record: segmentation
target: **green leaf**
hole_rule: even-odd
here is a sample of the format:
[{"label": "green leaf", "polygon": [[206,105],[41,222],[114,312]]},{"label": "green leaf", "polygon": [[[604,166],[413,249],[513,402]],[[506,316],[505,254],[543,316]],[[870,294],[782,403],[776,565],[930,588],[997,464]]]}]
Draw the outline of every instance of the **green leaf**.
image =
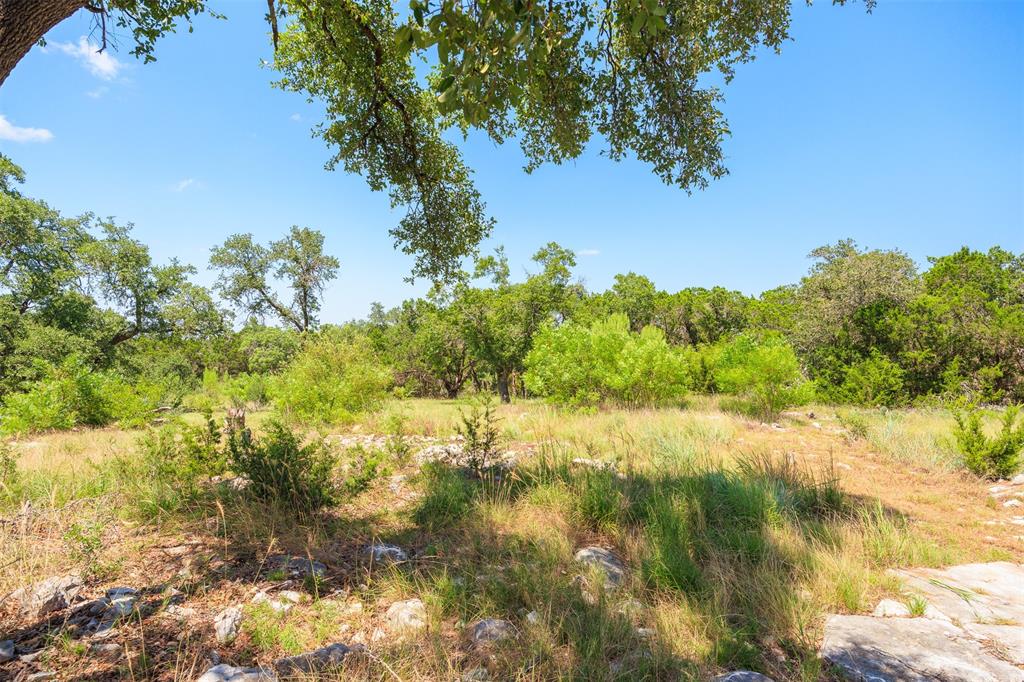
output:
[{"label": "green leaf", "polygon": [[643,28],[646,22],[647,16],[644,14],[638,12],[634,17],[632,21],[631,28],[631,33],[634,35],[638,35]]},{"label": "green leaf", "polygon": [[[448,75],[439,82],[435,87],[435,91],[439,93],[444,93],[451,88],[452,84],[454,83],[455,77],[451,75]],[[439,98],[439,101],[444,101],[444,100]]]}]

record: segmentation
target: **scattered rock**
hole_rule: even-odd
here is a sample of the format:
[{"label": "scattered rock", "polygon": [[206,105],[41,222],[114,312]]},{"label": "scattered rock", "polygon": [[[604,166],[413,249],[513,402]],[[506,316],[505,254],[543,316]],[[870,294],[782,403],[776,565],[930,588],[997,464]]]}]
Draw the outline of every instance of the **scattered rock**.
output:
[{"label": "scattered rock", "polygon": [[138,596],[137,590],[127,587],[118,587],[107,590],[106,595],[106,605],[108,613],[116,619],[131,614],[135,607]]},{"label": "scattered rock", "polygon": [[6,662],[15,659],[15,644],[13,640],[6,640],[4,641],[0,641],[0,663]]},{"label": "scattered rock", "polygon": [[872,615],[877,618],[894,617],[911,617],[911,611],[904,603],[890,599],[883,599],[876,607]]},{"label": "scattered rock", "polygon": [[47,680],[55,679],[57,676],[56,672],[52,671],[43,671],[31,674],[24,678],[26,682],[40,682]]},{"label": "scattered rock", "polygon": [[1010,481],[1010,485],[1019,486],[1024,486],[1024,473],[1015,475]]},{"label": "scattered rock", "polygon": [[421,630],[427,627],[427,616],[425,606],[421,600],[414,598],[393,603],[386,612],[386,620],[390,628],[395,631],[403,631],[407,632]]},{"label": "scattered rock", "polygon": [[348,655],[357,650],[343,644],[335,643],[307,653],[280,659],[275,662],[275,667],[279,674],[286,675],[293,675],[299,673],[315,673],[329,670],[340,666]]},{"label": "scattered rock", "polygon": [[541,623],[541,615],[536,611],[530,611],[525,617],[526,622],[530,625],[537,625]]},{"label": "scattered rock", "polygon": [[196,682],[276,682],[277,678],[276,674],[264,668],[240,668],[224,664],[218,664],[207,670]]},{"label": "scattered rock", "polygon": [[49,613],[67,608],[74,600],[82,589],[83,583],[80,576],[72,574],[50,577],[36,584],[21,588],[11,593],[10,598],[20,602],[23,613],[34,616],[43,616]]},{"label": "scattered rock", "polygon": [[1007,508],[1016,507],[1022,506],[1023,503],[1018,499],[1015,498],[1005,501],[1002,506]]},{"label": "scattered rock", "polygon": [[408,556],[405,550],[395,545],[383,543],[374,542],[366,547],[365,552],[374,563],[381,563],[386,564],[404,562],[408,560]]},{"label": "scattered rock", "polygon": [[102,642],[91,645],[88,652],[93,656],[108,661],[115,661],[120,658],[123,650],[121,645],[111,642]]},{"label": "scattered rock", "polygon": [[514,625],[506,620],[489,618],[478,621],[470,627],[470,639],[474,645],[480,645],[515,638],[518,634]]},{"label": "scattered rock", "polygon": [[265,603],[276,612],[282,614],[287,613],[298,603],[302,600],[302,595],[296,591],[286,590],[277,593],[277,598],[272,597],[266,592],[261,590],[253,597],[252,602],[258,604]]},{"label": "scattered rock", "polygon": [[650,639],[654,637],[657,631],[654,628],[640,627],[635,629],[635,633],[639,638],[644,639]]},{"label": "scattered rock", "polygon": [[735,671],[726,673],[713,678],[712,682],[773,682],[772,678],[770,678],[760,673],[749,671]]},{"label": "scattered rock", "polygon": [[280,554],[268,557],[266,563],[268,572],[283,571],[291,578],[302,579],[310,575],[321,577],[326,573],[326,567],[323,563],[307,558]]},{"label": "scattered rock", "polygon": [[840,668],[848,679],[911,682],[1006,682],[1022,680],[1022,674],[1019,669],[984,650],[977,641],[965,636],[965,632],[950,623],[937,620],[894,618],[876,618],[864,616],[832,615],[826,622],[822,657]]},{"label": "scattered rock", "polygon": [[604,574],[606,589],[612,589],[620,585],[625,578],[626,570],[624,563],[611,551],[602,547],[590,546],[578,550],[575,555],[575,560],[590,567],[594,567]]},{"label": "scattered rock", "polygon": [[235,640],[239,632],[243,616],[242,607],[237,605],[226,608],[215,617],[214,624],[216,639],[220,644],[229,644]]},{"label": "scattered rock", "polygon": [[196,614],[196,609],[175,604],[171,604],[165,609],[164,613],[173,617],[183,620],[191,617]]},{"label": "scattered rock", "polygon": [[461,682],[487,682],[492,679],[486,668],[478,667],[465,671],[461,676]]}]

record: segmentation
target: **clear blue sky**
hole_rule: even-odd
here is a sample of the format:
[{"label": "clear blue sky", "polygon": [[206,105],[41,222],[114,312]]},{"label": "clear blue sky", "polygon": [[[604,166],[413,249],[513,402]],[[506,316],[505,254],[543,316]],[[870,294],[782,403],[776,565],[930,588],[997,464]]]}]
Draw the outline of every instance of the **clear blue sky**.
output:
[{"label": "clear blue sky", "polygon": [[[860,6],[796,5],[790,45],[740,68],[723,104],[734,135],[725,143],[731,175],[692,196],[665,186],[639,162],[610,163],[594,150],[575,162],[524,175],[520,150],[473,138],[463,148],[497,225],[491,244],[505,244],[515,271],[522,271],[535,249],[551,239],[582,253],[577,273],[593,289],[605,289],[617,272],[640,271],[666,290],[719,284],[751,293],[798,280],[808,267],[807,251],[847,236],[868,247],[904,249],[920,263],[965,245],[984,250],[993,245],[1024,252],[1024,2],[881,3],[871,16]],[[391,306],[426,289],[402,283],[411,261],[393,249],[387,231],[400,217],[358,177],[322,169],[329,150],[309,133],[320,110],[298,96],[270,89],[274,73],[258,64],[270,55],[261,1],[223,3],[228,21],[200,20],[194,33],[174,35],[158,43],[158,62],[142,66],[123,49],[110,60],[89,60],[79,41],[89,33],[90,19],[84,11],[51,31],[48,49],[33,48],[0,90],[0,148],[28,172],[27,192],[70,214],[89,210],[131,222],[160,261],[173,257],[201,266],[200,281],[213,281],[205,267],[210,247],[236,231],[252,232],[264,241],[279,236],[292,224],[309,225],[327,234],[327,248],[343,262],[340,277],[329,289],[322,317],[330,322],[364,316],[375,299]]]}]

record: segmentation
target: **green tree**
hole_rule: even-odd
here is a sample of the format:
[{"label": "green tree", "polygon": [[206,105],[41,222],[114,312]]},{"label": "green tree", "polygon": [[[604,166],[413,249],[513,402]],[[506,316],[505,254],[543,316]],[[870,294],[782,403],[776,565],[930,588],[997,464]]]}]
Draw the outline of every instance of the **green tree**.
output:
[{"label": "green tree", "polygon": [[678,403],[687,391],[687,365],[682,352],[669,346],[662,331],[650,325],[639,332],[630,332],[630,323],[626,315],[618,314],[586,327],[572,322],[556,327],[550,324],[539,333],[526,360],[525,384],[534,394],[544,396],[557,403],[574,406],[594,406],[606,403],[634,408]]},{"label": "green tree", "polygon": [[525,358],[531,347],[534,335],[545,322],[563,318],[575,290],[569,279],[576,260],[574,254],[552,242],[535,253],[533,260],[543,268],[540,272],[529,277],[524,283],[509,284],[507,262],[501,253],[495,258],[482,259],[477,270],[477,276],[491,275],[497,286],[487,289],[477,289],[464,284],[457,287],[453,306],[462,326],[462,335],[480,366],[493,374],[497,391],[503,403],[511,400],[511,379],[522,371]]},{"label": "green tree", "polygon": [[[315,230],[293,226],[286,237],[264,246],[254,241],[252,234],[238,234],[230,236],[223,245],[212,248],[210,265],[221,272],[215,286],[224,298],[250,315],[261,319],[271,313],[284,323],[304,333],[317,325],[316,313],[320,310],[325,284],[337,276],[339,263],[336,258],[323,253],[324,236]],[[283,302],[275,292],[275,277],[291,289],[293,295],[291,303]]]},{"label": "green tree", "polygon": [[[328,115],[318,133],[335,152],[330,164],[364,175],[373,191],[388,190],[393,205],[407,208],[393,235],[403,251],[419,256],[412,274],[437,279],[458,278],[459,264],[491,230],[493,224],[456,146],[444,136],[449,129],[480,130],[497,143],[518,138],[530,171],[547,162],[560,163],[578,157],[595,134],[607,142],[607,155],[616,161],[630,154],[647,163],[664,182],[690,191],[726,174],[722,144],[729,128],[719,107],[723,92],[706,77],[715,73],[730,82],[737,64],[751,60],[760,49],[777,50],[789,39],[790,3],[737,3],[720,0],[697,5],[683,1],[605,3],[578,0],[538,3],[489,0],[473,3],[439,3],[411,0],[407,11],[383,0],[326,2],[314,0],[284,0],[278,4],[287,21],[273,65],[283,74],[278,86],[323,101]],[[434,66],[424,79],[415,68],[423,59]]]},{"label": "green tree", "polygon": [[716,385],[723,391],[741,396],[755,415],[765,421],[775,420],[785,408],[801,404],[810,399],[812,392],[810,384],[804,380],[799,361],[792,347],[780,336],[771,334],[760,336],[748,333],[737,336],[722,347],[717,355],[714,368]]}]

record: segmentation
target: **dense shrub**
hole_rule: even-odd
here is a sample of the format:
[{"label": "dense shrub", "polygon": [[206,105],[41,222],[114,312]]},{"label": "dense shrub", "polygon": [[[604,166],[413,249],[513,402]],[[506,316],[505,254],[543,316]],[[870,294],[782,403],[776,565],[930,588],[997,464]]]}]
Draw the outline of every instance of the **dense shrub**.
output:
[{"label": "dense shrub", "polygon": [[905,401],[904,370],[897,364],[877,351],[873,351],[870,356],[846,368],[844,382],[839,391],[841,401],[870,406],[895,406]]},{"label": "dense shrub", "polygon": [[168,392],[166,384],[142,378],[129,382],[110,372],[94,372],[81,356],[68,357],[61,365],[49,365],[42,369],[43,378],[28,385],[24,392],[7,394],[0,412],[0,433],[17,434],[58,429],[68,429],[79,425],[102,426],[116,422],[126,427],[137,427],[147,422],[155,409],[161,405]]},{"label": "dense shrub", "polygon": [[638,333],[630,332],[628,318],[624,315],[613,315],[607,319],[585,327],[571,322],[558,327],[547,328],[538,335],[526,360],[525,382],[529,390],[560,404],[575,406],[592,406],[609,403],[629,407],[661,405],[679,402],[685,395],[687,387],[687,365],[681,351],[668,345],[663,332],[654,327],[647,327]]},{"label": "dense shrub", "polygon": [[248,478],[251,482],[249,489],[257,498],[282,504],[301,512],[311,512],[331,503],[337,493],[331,476],[337,460],[324,442],[318,438],[303,446],[298,436],[281,423],[271,421],[262,437],[256,439],[248,429],[232,435],[228,444],[230,465],[233,471]]},{"label": "dense shrub", "polygon": [[6,397],[2,413],[2,428],[5,433],[19,433],[55,429],[67,429],[79,424],[102,425],[112,421],[108,401],[104,393],[104,381],[100,374],[90,372],[81,356],[71,356],[60,365],[50,365],[44,368],[44,377],[29,385],[24,393],[11,394]]},{"label": "dense shrub", "polygon": [[1021,453],[1024,448],[1024,424],[1015,426],[1020,407],[1012,406],[1004,411],[999,434],[990,439],[984,432],[980,411],[972,410],[965,415],[959,412],[953,412],[957,423],[954,432],[955,440],[968,468],[977,475],[992,478],[1008,478],[1016,472],[1020,464]]},{"label": "dense shrub", "polygon": [[271,394],[276,405],[285,417],[307,423],[344,423],[352,421],[355,415],[378,407],[384,399],[391,380],[391,372],[380,363],[364,337],[325,331],[310,339],[286,370],[272,381]]},{"label": "dense shrub", "polygon": [[147,472],[155,479],[190,485],[200,478],[221,474],[226,470],[227,456],[221,441],[221,432],[212,418],[208,418],[203,426],[192,426],[179,421],[150,430],[139,439],[138,449]]},{"label": "dense shrub", "polygon": [[787,407],[803,404],[811,399],[813,392],[809,383],[804,379],[799,362],[793,349],[785,340],[776,335],[758,336],[751,334],[741,334],[722,346],[715,365],[715,381],[720,390],[740,396],[751,413],[765,421],[774,420]]}]

